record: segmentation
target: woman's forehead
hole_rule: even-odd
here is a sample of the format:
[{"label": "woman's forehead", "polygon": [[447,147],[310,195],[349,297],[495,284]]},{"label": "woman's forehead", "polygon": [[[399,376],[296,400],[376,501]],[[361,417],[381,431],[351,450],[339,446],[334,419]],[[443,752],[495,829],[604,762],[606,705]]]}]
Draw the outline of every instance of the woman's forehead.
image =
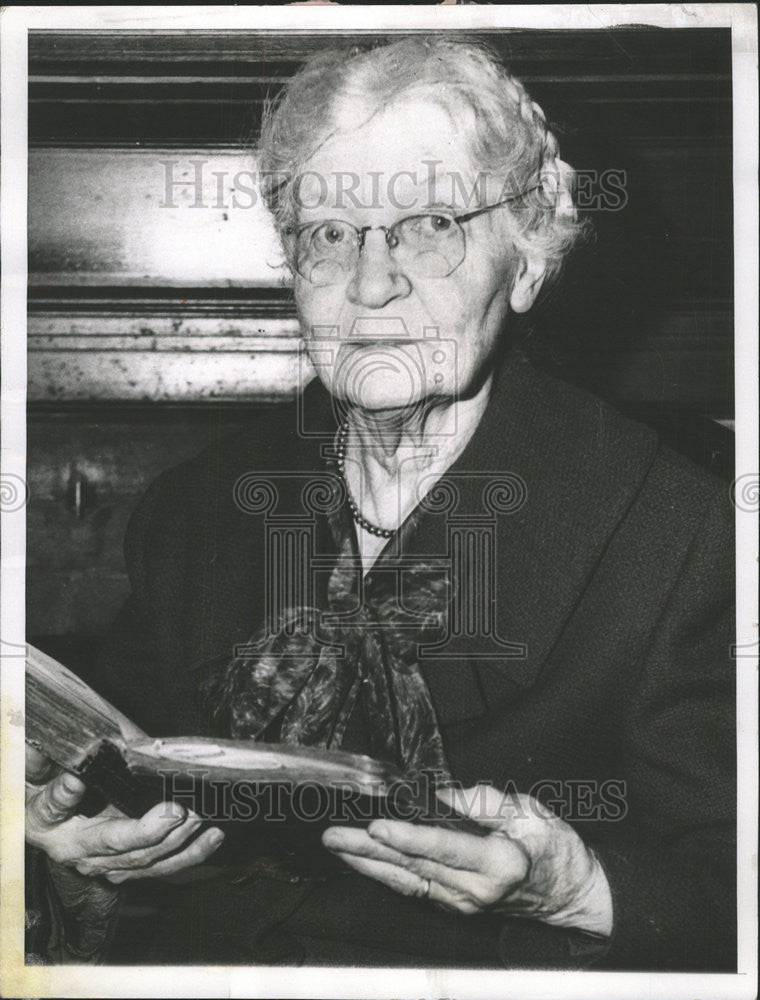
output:
[{"label": "woman's forehead", "polygon": [[326,209],[348,209],[352,207],[411,210],[433,204],[446,204],[464,211],[483,202],[476,196],[486,195],[490,180],[474,163],[464,121],[458,123],[441,105],[431,100],[411,99],[396,102],[358,127],[332,135],[303,167],[298,185],[299,207],[304,215]]}]

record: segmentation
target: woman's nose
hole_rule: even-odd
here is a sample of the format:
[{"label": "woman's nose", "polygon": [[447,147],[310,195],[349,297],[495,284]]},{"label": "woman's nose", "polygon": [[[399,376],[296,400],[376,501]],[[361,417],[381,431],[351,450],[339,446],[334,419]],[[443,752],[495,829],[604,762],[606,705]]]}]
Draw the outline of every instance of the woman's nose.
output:
[{"label": "woman's nose", "polygon": [[411,292],[411,283],[399,268],[389,249],[383,230],[366,232],[358,263],[347,290],[347,297],[352,303],[372,308],[381,308],[393,300],[406,297]]}]

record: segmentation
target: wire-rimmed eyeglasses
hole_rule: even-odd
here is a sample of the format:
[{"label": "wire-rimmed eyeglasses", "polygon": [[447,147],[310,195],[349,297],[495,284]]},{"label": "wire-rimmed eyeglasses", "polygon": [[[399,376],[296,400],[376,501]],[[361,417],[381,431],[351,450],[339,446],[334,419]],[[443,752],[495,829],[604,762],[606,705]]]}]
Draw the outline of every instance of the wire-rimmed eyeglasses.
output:
[{"label": "wire-rimmed eyeglasses", "polygon": [[296,272],[312,284],[322,286],[338,284],[348,279],[357,268],[367,233],[376,230],[383,231],[389,251],[397,265],[410,277],[437,278],[447,277],[463,262],[466,252],[466,237],[461,224],[526,196],[541,186],[536,186],[487,206],[456,216],[439,211],[407,216],[388,226],[366,226],[360,228],[342,220],[330,219],[288,228],[285,232],[286,249]]}]

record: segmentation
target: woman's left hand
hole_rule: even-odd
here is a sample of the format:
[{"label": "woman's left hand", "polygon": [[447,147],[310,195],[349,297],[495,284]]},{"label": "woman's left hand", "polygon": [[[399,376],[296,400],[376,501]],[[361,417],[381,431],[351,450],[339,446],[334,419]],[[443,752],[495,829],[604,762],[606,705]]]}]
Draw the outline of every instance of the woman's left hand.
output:
[{"label": "woman's left hand", "polygon": [[534,797],[526,795],[503,795],[493,786],[479,785],[469,789],[445,789],[438,793],[441,800],[493,830],[483,837],[437,826],[382,819],[373,821],[367,829],[331,827],[323,835],[323,843],[356,870],[407,896],[424,896],[445,908],[468,914],[490,912],[531,917],[556,926],[570,927],[608,936],[612,928],[612,901],[606,876],[598,860],[573,829]]}]

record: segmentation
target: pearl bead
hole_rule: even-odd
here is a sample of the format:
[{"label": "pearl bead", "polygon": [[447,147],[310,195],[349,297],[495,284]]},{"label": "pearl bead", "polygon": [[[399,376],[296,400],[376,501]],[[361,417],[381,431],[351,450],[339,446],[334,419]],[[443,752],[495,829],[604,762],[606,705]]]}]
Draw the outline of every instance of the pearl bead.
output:
[{"label": "pearl bead", "polygon": [[345,454],[348,431],[348,421],[344,419],[339,428],[336,449],[338,464],[338,469],[346,490],[347,500],[350,512],[355,523],[374,536],[385,538],[391,538],[396,534],[394,530],[387,529],[374,525],[363,517],[350,491],[345,473]]}]

